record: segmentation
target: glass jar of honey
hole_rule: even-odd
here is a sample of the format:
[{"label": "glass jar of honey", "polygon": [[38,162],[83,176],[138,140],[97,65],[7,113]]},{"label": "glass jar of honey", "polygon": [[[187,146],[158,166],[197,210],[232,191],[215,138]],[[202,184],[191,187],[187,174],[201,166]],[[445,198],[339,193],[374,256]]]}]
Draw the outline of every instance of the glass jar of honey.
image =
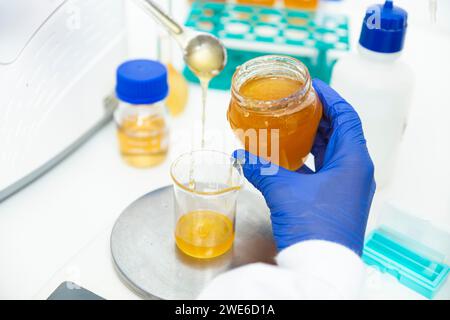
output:
[{"label": "glass jar of honey", "polygon": [[272,55],[260,57],[249,61],[237,69],[232,82],[232,97],[228,112],[228,120],[237,137],[241,140],[246,150],[285,168],[294,171],[302,166],[311,150],[322,115],[322,105],[313,87],[309,72],[305,65],[292,57]]}]

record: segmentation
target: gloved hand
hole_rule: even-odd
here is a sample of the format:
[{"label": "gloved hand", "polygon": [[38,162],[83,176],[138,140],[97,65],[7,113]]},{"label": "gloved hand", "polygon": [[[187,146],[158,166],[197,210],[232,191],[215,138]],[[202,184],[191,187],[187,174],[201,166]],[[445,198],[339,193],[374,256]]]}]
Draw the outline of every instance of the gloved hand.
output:
[{"label": "gloved hand", "polygon": [[276,175],[263,175],[269,171],[266,166],[274,165],[258,159],[253,155],[241,150],[235,152],[235,157],[240,158],[245,176],[263,195],[271,212],[273,234],[278,249],[282,250],[297,243],[307,240],[324,240],[342,244],[361,256],[368,215],[375,189],[374,168],[367,149],[360,119],[354,109],[332,89],[320,80],[314,80],[313,84],[323,104],[324,112],[312,150],[315,160],[316,173],[304,166],[295,173],[280,167]]}]

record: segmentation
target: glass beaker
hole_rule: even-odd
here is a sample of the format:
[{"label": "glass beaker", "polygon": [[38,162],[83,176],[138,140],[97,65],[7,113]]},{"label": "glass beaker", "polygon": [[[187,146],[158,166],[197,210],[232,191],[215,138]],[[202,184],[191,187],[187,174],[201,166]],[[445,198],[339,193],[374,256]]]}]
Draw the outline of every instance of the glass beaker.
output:
[{"label": "glass beaker", "polygon": [[306,66],[296,59],[286,56],[279,56],[274,55],[259,57],[249,61],[237,69],[232,81],[232,97],[228,111],[228,120],[237,137],[241,140],[246,150],[290,170],[296,171],[304,164],[312,147],[322,115],[322,105],[313,87],[309,72]]},{"label": "glass beaker", "polygon": [[171,176],[173,180],[175,203],[175,240],[179,249],[186,254],[193,257],[205,259],[219,256],[227,252],[233,245],[235,230],[235,218],[238,193],[242,186],[243,182],[242,167],[236,160],[229,155],[216,151],[202,150],[188,153],[181,156],[171,165]]}]

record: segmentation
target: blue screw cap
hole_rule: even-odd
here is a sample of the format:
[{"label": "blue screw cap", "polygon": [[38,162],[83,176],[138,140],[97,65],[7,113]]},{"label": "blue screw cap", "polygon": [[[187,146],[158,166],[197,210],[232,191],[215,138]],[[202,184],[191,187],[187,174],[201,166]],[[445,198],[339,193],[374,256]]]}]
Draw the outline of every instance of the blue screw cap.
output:
[{"label": "blue screw cap", "polygon": [[403,49],[405,37],[406,35],[408,15],[406,11],[393,5],[393,1],[387,0],[384,5],[380,4],[372,6],[367,9],[363,24],[359,42],[361,46],[372,51],[383,53],[393,53],[401,51]]},{"label": "blue screw cap", "polygon": [[117,77],[116,94],[119,99],[130,104],[151,104],[163,100],[167,97],[169,88],[168,89],[167,71],[166,67],[158,61],[146,60],[132,60],[124,63],[117,68]]}]

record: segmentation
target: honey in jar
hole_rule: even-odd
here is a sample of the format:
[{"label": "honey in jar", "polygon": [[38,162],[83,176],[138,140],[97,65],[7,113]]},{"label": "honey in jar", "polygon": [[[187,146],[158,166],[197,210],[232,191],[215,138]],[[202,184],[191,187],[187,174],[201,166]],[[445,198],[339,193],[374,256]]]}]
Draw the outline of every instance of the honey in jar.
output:
[{"label": "honey in jar", "polygon": [[314,88],[307,68],[298,60],[284,56],[265,56],[251,60],[239,67],[233,78],[232,89],[232,98],[228,112],[228,121],[247,151],[271,161],[287,169],[295,171],[303,165],[312,147],[322,115],[322,106]]}]

